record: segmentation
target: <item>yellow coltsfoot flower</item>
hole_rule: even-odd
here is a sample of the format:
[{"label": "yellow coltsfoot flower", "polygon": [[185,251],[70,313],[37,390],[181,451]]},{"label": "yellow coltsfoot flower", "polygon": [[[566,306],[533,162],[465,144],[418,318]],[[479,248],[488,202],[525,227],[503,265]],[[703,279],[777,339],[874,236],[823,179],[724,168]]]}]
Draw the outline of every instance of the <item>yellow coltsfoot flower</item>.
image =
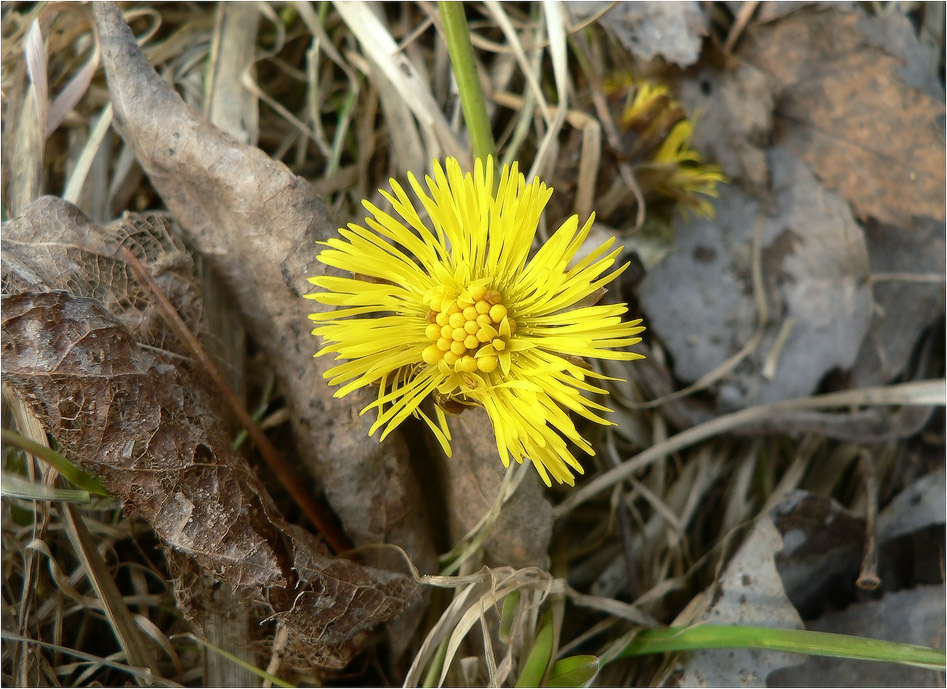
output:
[{"label": "yellow coltsfoot flower", "polygon": [[[622,321],[627,305],[596,304],[605,286],[628,266],[612,269],[621,250],[611,240],[572,263],[592,226],[592,217],[579,229],[577,215],[566,221],[530,259],[529,255],[543,209],[553,191],[537,179],[528,184],[516,165],[504,167],[495,192],[493,159],[477,160],[473,174],[463,174],[457,160],[448,157],[445,169],[435,160],[433,178],[425,176],[430,195],[410,173],[409,183],[430,219],[426,223],[400,184],[391,179],[392,193],[381,191],[396,213],[390,214],[365,201],[367,228],[351,223],[326,243],[317,260],[329,266],[353,273],[353,277],[316,276],[309,281],[323,290],[305,296],[338,309],[310,315],[324,344],[316,355],[334,354],[342,362],[325,373],[338,398],[367,385],[378,385],[378,398],[362,412],[377,408],[377,419],[370,432],[383,428],[381,440],[411,414],[424,419],[450,456],[450,433],[444,413],[472,405],[484,407],[492,423],[501,461],[530,459],[548,486],[551,478],[574,485],[574,473],[584,472],[567,443],[594,455],[591,445],[579,435],[569,415],[570,410],[600,424],[610,424],[599,414],[610,410],[581,393],[608,394],[590,381],[607,378],[584,365],[584,356],[628,361],[642,356],[622,349],[640,341],[640,321]],[[428,399],[433,401],[433,414],[421,404]]]}]

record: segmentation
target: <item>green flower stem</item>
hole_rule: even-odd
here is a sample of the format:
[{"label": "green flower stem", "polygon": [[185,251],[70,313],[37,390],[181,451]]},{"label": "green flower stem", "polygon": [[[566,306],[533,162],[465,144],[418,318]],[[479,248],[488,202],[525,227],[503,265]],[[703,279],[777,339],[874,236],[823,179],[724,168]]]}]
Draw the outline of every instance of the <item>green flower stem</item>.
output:
[{"label": "green flower stem", "polygon": [[23,449],[46,462],[57,469],[62,476],[78,487],[98,496],[108,497],[109,494],[103,485],[95,478],[80,469],[62,455],[48,447],[32,441],[8,429],[1,429],[0,434],[3,442]]},{"label": "green flower stem", "polygon": [[675,627],[643,631],[624,648],[618,657],[629,657],[658,653],[701,650],[715,648],[757,648],[833,657],[892,662],[942,671],[947,667],[947,651],[927,647],[838,634],[813,631],[743,626],[698,625],[691,627]]},{"label": "green flower stem", "polygon": [[438,5],[444,27],[446,41],[460,97],[461,105],[471,141],[474,157],[486,160],[488,156],[494,154],[495,144],[470,40],[463,2],[439,0]]}]

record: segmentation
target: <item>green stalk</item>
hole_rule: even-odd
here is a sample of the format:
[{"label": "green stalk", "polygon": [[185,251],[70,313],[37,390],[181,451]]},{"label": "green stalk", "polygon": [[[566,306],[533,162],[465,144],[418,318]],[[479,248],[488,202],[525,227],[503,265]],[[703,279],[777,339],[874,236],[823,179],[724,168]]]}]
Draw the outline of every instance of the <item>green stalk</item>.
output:
[{"label": "green stalk", "polygon": [[532,648],[524,664],[520,675],[515,685],[516,689],[522,689],[530,687],[540,687],[551,657],[554,637],[553,621],[551,611],[547,610],[543,617]]},{"label": "green stalk", "polygon": [[463,2],[455,1],[438,0],[438,6],[444,26],[445,37],[460,97],[461,105],[469,134],[474,157],[481,158],[486,162],[487,157],[494,154],[495,144],[487,113],[485,100],[479,79],[468,29]]},{"label": "green stalk", "polygon": [[698,625],[691,627],[674,627],[641,631],[622,651],[617,657],[629,657],[658,653],[701,650],[715,648],[756,648],[842,658],[892,662],[941,671],[947,667],[947,651],[922,646],[816,631],[743,626]]}]

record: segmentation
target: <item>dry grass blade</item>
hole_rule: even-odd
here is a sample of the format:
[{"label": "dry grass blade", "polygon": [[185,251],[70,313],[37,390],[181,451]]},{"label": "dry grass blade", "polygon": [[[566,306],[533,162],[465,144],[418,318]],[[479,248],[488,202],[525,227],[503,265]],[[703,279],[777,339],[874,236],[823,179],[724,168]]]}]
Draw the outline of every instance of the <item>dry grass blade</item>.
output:
[{"label": "dry grass blade", "polygon": [[154,676],[159,677],[154,651],[142,635],[120,593],[103,558],[96,549],[96,544],[75,507],[70,505],[61,505],[60,510],[66,526],[66,531],[99,598],[112,628],[130,663],[136,666],[148,668]]},{"label": "dry grass blade", "polygon": [[335,3],[335,7],[370,58],[382,71],[420,122],[422,129],[433,131],[441,151],[431,154],[456,156],[468,168],[472,167],[467,147],[459,141],[430,92],[429,86],[420,76],[418,71],[406,55],[400,50],[390,33],[368,4],[359,1]]},{"label": "dry grass blade", "polygon": [[87,141],[70,176],[62,195],[63,199],[72,203],[78,203],[95,158],[99,154],[100,148],[112,124],[113,114],[112,104],[108,103],[102,111],[92,127]]},{"label": "dry grass blade", "polygon": [[865,542],[861,569],[856,584],[861,590],[872,591],[878,588],[881,583],[878,573],[878,537],[877,526],[878,504],[878,485],[873,456],[867,450],[862,452],[859,458],[858,468],[863,477],[866,507],[865,512]]},{"label": "dry grass blade", "polygon": [[[96,544],[84,523],[82,516],[73,505],[60,503],[58,508],[64,523],[66,533],[73,546],[81,566],[96,592],[98,599],[95,604],[100,604],[108,619],[116,637],[131,664],[148,669],[156,678],[160,677],[153,651],[141,634],[104,560],[96,548]],[[20,428],[31,435],[34,442],[46,444],[46,433],[28,410],[22,409],[20,413]],[[86,598],[78,593],[65,577],[56,577],[63,591],[80,603]],[[48,558],[51,570],[58,567],[52,554],[41,540],[33,539]],[[23,423],[23,414],[29,414],[33,419],[33,423]],[[24,606],[21,613],[29,608]]]},{"label": "dry grass blade", "polygon": [[43,160],[45,148],[45,125],[48,102],[47,82],[45,53],[38,24],[35,20],[29,31],[25,49],[30,82],[19,104],[18,120],[7,121],[7,127],[15,127],[15,136],[10,160],[12,178],[8,192],[8,208],[11,215],[16,214],[41,193]]},{"label": "dry grass blade", "polygon": [[617,467],[606,472],[577,489],[555,508],[556,517],[561,518],[579,505],[601,492],[632,475],[637,471],[669,454],[704,440],[781,413],[796,410],[823,408],[840,408],[864,405],[895,405],[940,406],[945,405],[945,379],[887,386],[843,391],[754,407],[720,417],[687,430],[645,450]]},{"label": "dry grass blade", "polygon": [[502,31],[519,64],[520,68],[546,122],[551,125],[555,116],[552,112],[539,83],[535,69],[529,63],[518,35],[501,3],[496,0],[486,0],[485,5],[490,12]]},{"label": "dry grass blade", "polygon": [[49,109],[48,70],[43,37],[38,20],[34,20],[27,34],[25,46],[27,69],[33,89],[33,96],[36,107],[36,114],[39,124],[39,128],[45,138]]},{"label": "dry grass blade", "polygon": [[46,642],[3,631],[1,635],[3,639],[37,646],[78,658],[87,663],[112,668],[131,675],[142,685],[151,685],[165,687],[181,687],[186,686],[154,675],[148,668],[127,665],[110,659],[97,656],[65,647],[58,644]]},{"label": "dry grass blade", "polygon": [[546,30],[549,37],[553,71],[558,100],[558,111],[541,142],[529,176],[549,177],[554,171],[558,148],[558,139],[565,122],[568,105],[568,84],[566,46],[566,31],[562,15],[562,6],[557,0],[542,3],[546,22]]},{"label": "dry grass blade", "polygon": [[[22,557],[22,585],[18,596],[19,606],[17,613],[17,632],[25,635],[31,623],[30,616],[37,591],[37,577],[38,561],[35,551],[24,547]],[[2,385],[3,404],[9,408],[18,428],[26,436],[39,439],[45,443],[46,439],[43,427],[11,385],[4,381]],[[17,644],[13,654],[17,681],[20,686],[34,684],[35,680],[31,681],[32,663],[28,662],[30,648],[25,644]],[[43,540],[50,518],[49,507],[45,504],[34,508],[34,521],[30,536],[34,540]],[[36,460],[28,456],[26,473],[30,480],[37,481],[37,472],[35,466]]]},{"label": "dry grass blade", "polygon": [[47,137],[58,128],[70,111],[72,111],[86,93],[100,64],[100,52],[98,43],[96,41],[92,53],[87,61],[55,98],[50,106],[45,131]]}]

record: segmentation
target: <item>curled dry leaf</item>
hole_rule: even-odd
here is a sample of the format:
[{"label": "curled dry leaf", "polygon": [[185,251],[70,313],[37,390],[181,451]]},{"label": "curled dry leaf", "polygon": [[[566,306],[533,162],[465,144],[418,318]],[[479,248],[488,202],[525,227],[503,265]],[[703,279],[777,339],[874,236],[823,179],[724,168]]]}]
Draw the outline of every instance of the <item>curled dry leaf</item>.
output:
[{"label": "curled dry leaf", "polygon": [[[328,666],[342,666],[357,645],[359,635],[399,612],[413,597],[414,585],[406,578],[328,557],[324,547],[306,532],[285,523],[248,464],[230,451],[231,432],[215,399],[174,354],[184,353],[120,256],[126,246],[142,260],[190,327],[199,334],[202,305],[190,258],[162,218],[129,215],[105,227],[92,222],[70,203],[44,196],[3,227],[3,375],[29,403],[72,460],[102,479],[109,490],[150,523],[174,552],[169,557],[180,607],[201,630],[212,590],[199,586],[202,569],[228,584],[264,615],[283,617],[299,648],[309,648],[307,659]],[[317,593],[322,607],[315,612],[306,600]]]},{"label": "curled dry leaf", "polygon": [[93,222],[76,207],[55,197],[44,196],[29,205],[22,214],[4,225],[2,242],[3,274],[2,294],[7,295],[33,291],[64,290],[75,296],[96,299],[140,343],[184,355],[185,351],[177,339],[173,337],[143,288],[136,281],[120,254],[126,246],[142,261],[192,331],[201,333],[199,324],[202,314],[200,289],[194,278],[194,265],[190,256],[161,217],[128,214],[121,220],[104,227]]},{"label": "curled dry leaf", "polygon": [[316,242],[334,235],[336,226],[325,203],[315,195],[310,184],[256,148],[238,142],[192,112],[144,58],[118,8],[112,2],[93,5],[117,126],[175,217],[231,289],[259,345],[284,386],[301,459],[316,477],[349,536],[358,544],[388,542],[403,546],[423,572],[435,567],[435,553],[419,490],[402,436],[393,433],[383,444],[368,436],[369,418],[356,413],[371,401],[371,390],[334,399],[322,376],[332,361],[311,358],[317,344],[309,333],[308,313],[318,306],[301,298],[308,276],[323,274],[325,268],[316,262]]}]

